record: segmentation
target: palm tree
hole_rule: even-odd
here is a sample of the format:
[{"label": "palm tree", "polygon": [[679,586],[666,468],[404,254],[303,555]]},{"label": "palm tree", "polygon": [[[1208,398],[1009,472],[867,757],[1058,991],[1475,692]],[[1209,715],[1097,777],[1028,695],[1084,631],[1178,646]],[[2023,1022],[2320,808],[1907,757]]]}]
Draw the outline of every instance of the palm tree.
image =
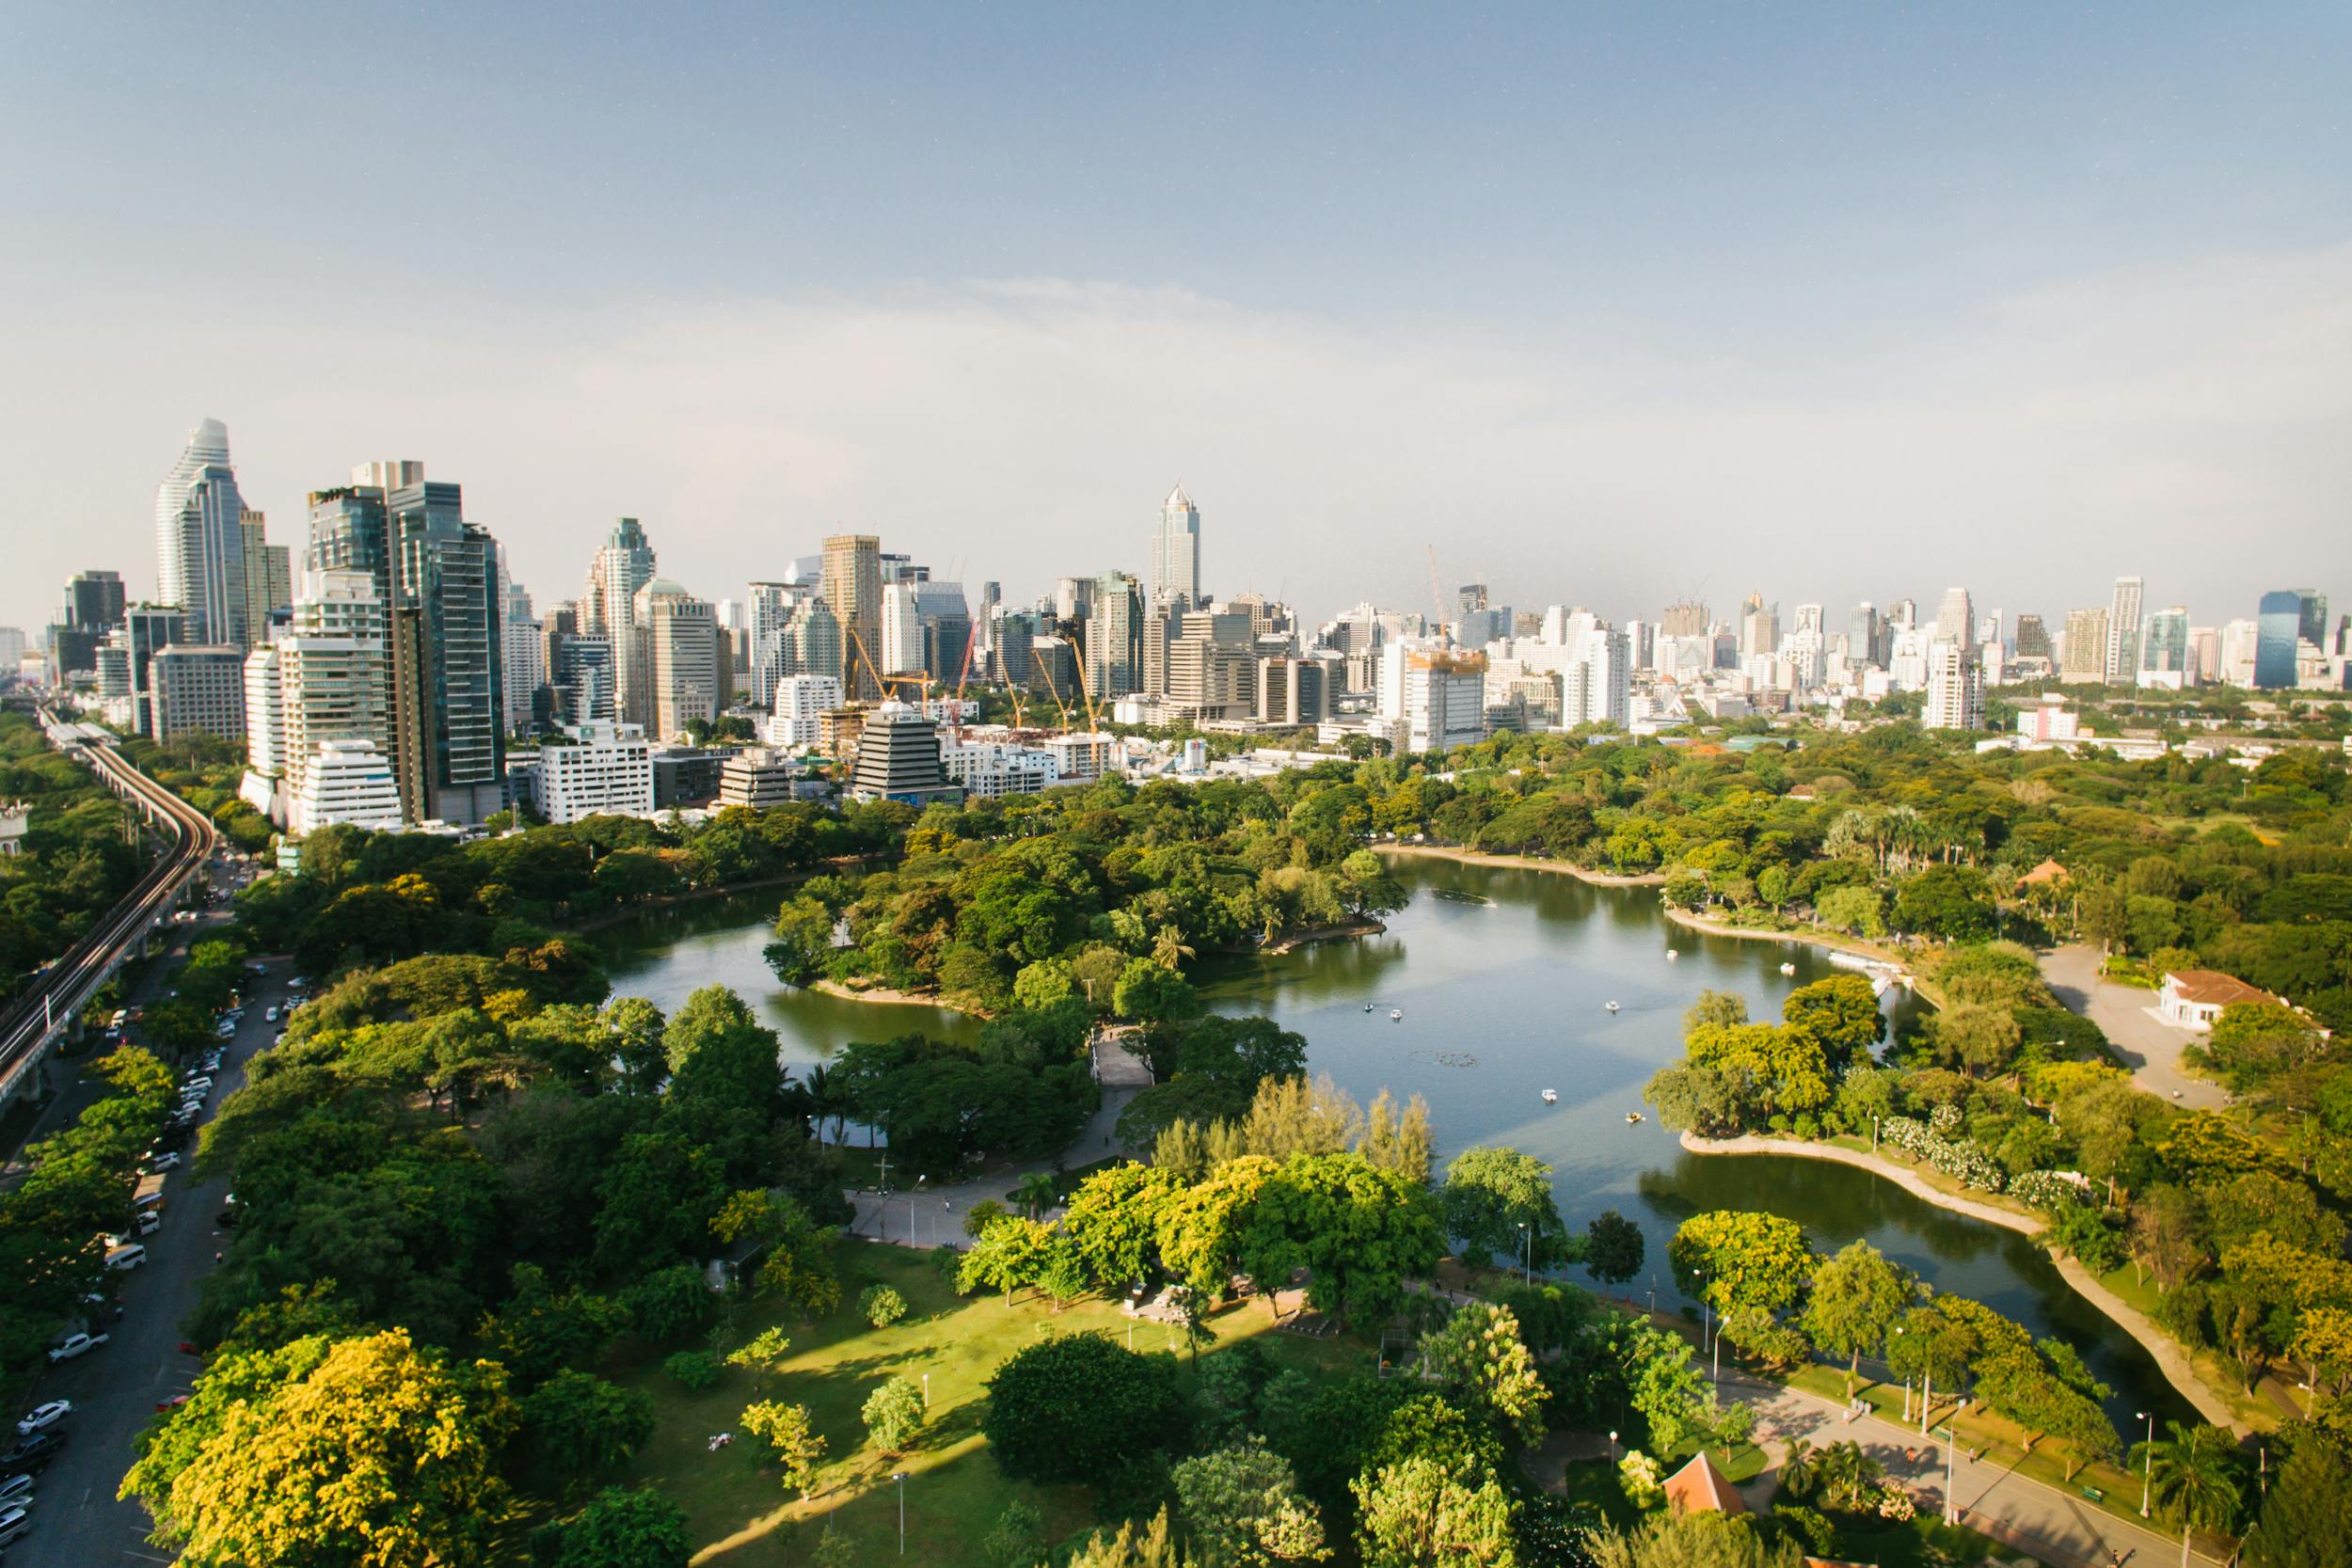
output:
[{"label": "palm tree", "polygon": [[1195,957],[1195,950],[1184,942],[1181,932],[1174,926],[1161,926],[1152,942],[1152,959],[1155,964],[1170,971],[1179,971],[1184,960]]},{"label": "palm tree", "polygon": [[1791,1443],[1782,1464],[1779,1480],[1781,1488],[1792,1501],[1802,1502],[1810,1497],[1818,1482],[1819,1456],[1807,1440],[1798,1439]]},{"label": "palm tree", "polygon": [[1025,1175],[1007,1194],[1011,1206],[1030,1220],[1038,1220],[1058,1201],[1057,1184],[1050,1173],[1040,1171]]},{"label": "palm tree", "polygon": [[819,1127],[829,1117],[834,1123],[834,1143],[839,1144],[848,1107],[842,1093],[824,1064],[808,1068],[803,1085],[810,1115]]},{"label": "palm tree", "polygon": [[2231,1532],[2238,1522],[2244,1507],[2241,1471],[2242,1458],[2231,1434],[2216,1426],[2167,1421],[2168,1439],[2136,1445],[2131,1460],[2145,1470],[2153,1500],[2169,1522],[2185,1521],[2191,1528],[2217,1535]]},{"label": "palm tree", "polygon": [[1830,1444],[1820,1451],[1813,1465],[1820,1497],[1834,1508],[1858,1510],[1867,1502],[1884,1474],[1883,1466],[1854,1441]]}]

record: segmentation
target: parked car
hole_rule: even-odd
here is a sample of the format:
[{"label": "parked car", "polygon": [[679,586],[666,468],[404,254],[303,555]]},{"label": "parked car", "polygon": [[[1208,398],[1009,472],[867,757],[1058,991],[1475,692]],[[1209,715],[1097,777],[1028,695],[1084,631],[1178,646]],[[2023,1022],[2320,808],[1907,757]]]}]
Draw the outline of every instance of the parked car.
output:
[{"label": "parked car", "polygon": [[24,1538],[30,1530],[29,1511],[23,1507],[14,1507],[0,1513],[0,1548],[4,1548]]},{"label": "parked car", "polygon": [[175,1169],[182,1163],[180,1154],[170,1151],[151,1151],[141,1163],[140,1168],[146,1172],[152,1173]]},{"label": "parked car", "polygon": [[111,1336],[103,1332],[94,1335],[84,1332],[77,1332],[68,1336],[62,1342],[48,1351],[48,1358],[52,1365],[77,1358],[107,1343]]},{"label": "parked car", "polygon": [[0,1450],[0,1471],[16,1472],[38,1472],[55,1459],[67,1441],[68,1433],[64,1429],[51,1429],[24,1436],[5,1450]]},{"label": "parked car", "polygon": [[0,1481],[0,1508],[29,1506],[36,1479],[30,1473],[17,1473]]},{"label": "parked car", "polygon": [[54,1426],[71,1414],[73,1408],[70,1401],[57,1400],[45,1402],[34,1408],[16,1423],[16,1429],[20,1436],[27,1436]]},{"label": "parked car", "polygon": [[175,1411],[188,1403],[191,1397],[188,1393],[183,1393],[156,1402],[154,1408],[157,1413],[167,1413]]},{"label": "parked car", "polygon": [[264,1009],[264,1022],[275,1023],[278,1019],[280,1011],[277,1006],[273,1005]]},{"label": "parked car", "polygon": [[138,1268],[146,1261],[146,1249],[143,1245],[134,1243],[110,1250],[104,1259],[107,1268],[126,1272]]}]

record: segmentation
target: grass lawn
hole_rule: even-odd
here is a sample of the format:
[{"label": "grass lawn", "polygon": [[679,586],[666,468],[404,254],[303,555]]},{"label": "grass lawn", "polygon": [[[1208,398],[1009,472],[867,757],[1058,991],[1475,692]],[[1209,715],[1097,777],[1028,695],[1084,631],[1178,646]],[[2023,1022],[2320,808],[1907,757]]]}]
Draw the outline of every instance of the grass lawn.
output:
[{"label": "grass lawn", "polygon": [[[655,1402],[658,1426],[626,1480],[653,1484],[686,1511],[697,1561],[735,1566],[805,1562],[826,1524],[856,1542],[861,1563],[898,1556],[898,1491],[888,1477],[903,1469],[907,1560],[985,1568],[981,1542],[1009,1499],[1023,1496],[1045,1515],[1048,1540],[1057,1542],[1094,1524],[1088,1492],[1078,1487],[1041,1488],[1007,1480],[989,1458],[979,1428],[987,1380],[1003,1361],[1044,1334],[1100,1329],[1141,1351],[1172,1348],[1167,1329],[1127,1318],[1114,1304],[1089,1298],[1056,1315],[1049,1300],[1024,1295],[1009,1307],[1000,1294],[958,1298],[925,1251],[845,1240],[837,1255],[845,1296],[839,1309],[812,1327],[763,1301],[739,1307],[730,1345],[773,1324],[791,1336],[792,1354],[779,1376],[728,1369],[709,1390],[689,1392],[661,1372],[659,1355],[614,1372],[619,1381],[646,1390]],[[739,1429],[741,1409],[764,1399],[807,1404],[829,1456],[810,1503],[784,1492],[776,1469]],[[1270,1333],[1263,1306],[1246,1302],[1211,1321],[1220,1345],[1259,1335],[1280,1364],[1326,1373],[1369,1370],[1373,1352],[1360,1339],[1317,1340]],[[893,1374],[922,1381],[929,1374],[930,1425],[910,1452],[893,1460],[866,1444],[859,1409],[873,1389]],[[909,1301],[910,1314],[888,1329],[875,1330],[855,1314],[855,1297],[873,1279],[891,1285]],[[706,1439],[722,1430],[738,1433],[734,1445],[712,1453]]]}]

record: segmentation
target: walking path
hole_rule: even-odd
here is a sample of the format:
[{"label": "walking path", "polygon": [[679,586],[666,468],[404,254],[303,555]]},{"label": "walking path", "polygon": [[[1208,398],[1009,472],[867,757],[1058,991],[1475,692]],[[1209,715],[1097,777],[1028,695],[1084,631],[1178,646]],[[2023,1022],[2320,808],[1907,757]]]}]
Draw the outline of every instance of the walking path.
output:
[{"label": "walking path", "polygon": [[1803,1439],[1819,1449],[1834,1442],[1855,1441],[1915,1493],[1931,1493],[1940,1506],[1949,1465],[1960,1523],[2054,1563],[2106,1565],[2118,1560],[2134,1568],[2151,1568],[2181,1559],[2182,1540],[2154,1528],[2117,1517],[2080,1496],[2019,1473],[2003,1463],[1975,1460],[1895,1421],[1872,1415],[1850,1418],[1836,1402],[1779,1386],[1725,1377],[1722,1391],[1756,1410],[1755,1440],[1772,1461],[1768,1470],[1740,1488],[1742,1498],[1760,1513],[1778,1488],[1780,1466],[1791,1443]]},{"label": "walking path", "polygon": [[1120,1115],[1140,1088],[1105,1086],[1100,1106],[1073,1143],[1057,1157],[1015,1164],[946,1185],[921,1184],[912,1190],[851,1192],[854,1215],[849,1232],[891,1243],[927,1248],[946,1244],[965,1249],[972,1243],[961,1227],[972,1206],[985,1198],[1007,1204],[1008,1196],[1024,1177],[1040,1172],[1053,1173],[1117,1155],[1115,1127]]},{"label": "walking path", "polygon": [[2153,1015],[2155,992],[2106,981],[2100,977],[2101,956],[2094,947],[2080,943],[2062,946],[2040,956],[2042,976],[2066,1006],[2096,1023],[2134,1072],[2134,1083],[2143,1090],[2192,1109],[2214,1109],[2230,1103],[2231,1096],[2219,1084],[2186,1071],[2180,1059],[2184,1047],[2198,1040],[2195,1034],[2168,1025]]},{"label": "walking path", "polygon": [[[1748,1134],[1729,1139],[1707,1139],[1686,1131],[1680,1137],[1684,1148],[1700,1154],[1776,1154],[1844,1164],[1872,1172],[1933,1205],[2028,1235],[2037,1235],[2046,1227],[2042,1220],[1935,1188],[1913,1171],[1866,1152],[1828,1144]],[[2172,1386],[2194,1405],[2204,1419],[2244,1436],[2255,1429],[2207,1383],[2179,1341],[2106,1287],[2074,1257],[2054,1255],[2053,1260],[2068,1285],[2113,1321],[2147,1351]]]}]

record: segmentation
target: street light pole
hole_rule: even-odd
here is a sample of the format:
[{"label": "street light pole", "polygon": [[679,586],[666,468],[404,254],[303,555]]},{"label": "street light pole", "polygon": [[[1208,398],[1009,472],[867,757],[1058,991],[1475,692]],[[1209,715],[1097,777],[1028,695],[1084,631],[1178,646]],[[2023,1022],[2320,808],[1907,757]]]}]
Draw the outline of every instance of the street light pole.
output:
[{"label": "street light pole", "polygon": [[2152,1481],[2153,1430],[2153,1418],[2151,1412],[2136,1412],[2136,1417],[2145,1420],[2148,1425],[2148,1436],[2147,1445],[2143,1449],[2143,1497],[2139,1513],[2142,1519],[2150,1517],[2150,1489]]},{"label": "street light pole", "polygon": [[1523,1236],[1523,1283],[1532,1287],[1532,1228],[1523,1222],[1518,1225]]},{"label": "street light pole", "polygon": [[904,1483],[908,1478],[908,1472],[900,1471],[893,1474],[891,1479],[898,1483],[898,1555],[904,1556],[905,1551]]}]

